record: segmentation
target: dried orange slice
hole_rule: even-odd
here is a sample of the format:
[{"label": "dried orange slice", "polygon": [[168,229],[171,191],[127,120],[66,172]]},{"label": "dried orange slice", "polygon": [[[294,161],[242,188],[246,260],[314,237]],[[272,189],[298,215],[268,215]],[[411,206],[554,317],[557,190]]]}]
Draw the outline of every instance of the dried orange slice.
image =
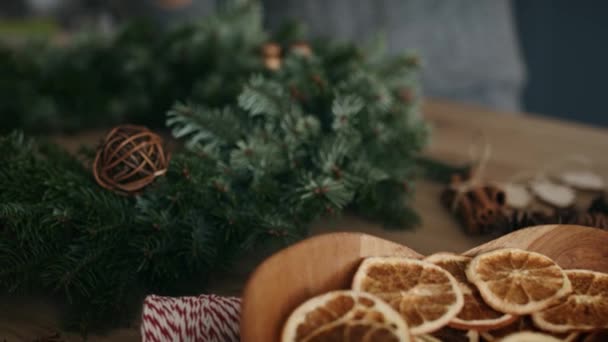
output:
[{"label": "dried orange slice", "polygon": [[414,342],[441,342],[443,341],[438,338],[433,336],[433,335],[428,334],[424,334],[422,335],[418,335],[414,337]]},{"label": "dried orange slice", "polygon": [[581,335],[581,333],[579,332],[570,332],[572,333],[564,334],[552,334],[552,336],[554,336],[564,342],[571,342],[578,341],[578,340]]},{"label": "dried orange slice", "polygon": [[451,342],[479,342],[480,335],[478,331],[472,330],[467,331],[458,329],[455,329],[448,326],[441,329],[433,333],[432,335],[442,341]]},{"label": "dried orange slice", "polygon": [[544,333],[532,332],[527,331],[525,332],[520,332],[509,335],[502,339],[501,342],[559,342],[562,341],[550,335],[542,334]]},{"label": "dried orange slice", "polygon": [[568,294],[571,290],[571,284],[564,272],[553,260],[541,254],[517,249],[508,248],[493,251],[479,255],[471,261],[466,271],[467,279],[476,286],[486,303],[498,311],[518,315],[529,314],[547,308],[554,301]]},{"label": "dried orange slice", "polygon": [[489,341],[491,342],[500,340],[506,336],[518,332],[530,330],[534,330],[534,327],[528,316],[522,316],[517,320],[509,325],[495,330],[487,331],[482,331],[480,334],[484,341]]},{"label": "dried orange slice", "polygon": [[472,258],[470,257],[448,253],[438,253],[427,257],[424,260],[432,263],[446,270],[455,277],[464,296],[464,304],[463,308],[453,320],[448,324],[452,327],[465,330],[474,329],[479,331],[497,329],[508,325],[517,320],[517,316],[500,312],[495,310],[485,303],[479,292],[475,286],[470,284],[466,276],[466,270]]},{"label": "dried orange slice", "polygon": [[352,291],[333,291],[313,298],[300,305],[289,317],[283,329],[282,342],[293,342],[297,341],[316,342],[352,341],[369,342],[375,341],[390,342],[407,342],[411,341],[407,325],[400,315],[387,304],[377,297],[370,294]]},{"label": "dried orange slice", "polygon": [[585,331],[603,329],[608,329],[608,274],[584,270],[568,270],[564,272],[568,277],[572,285],[573,292],[560,300],[558,304],[550,307],[540,312],[532,314],[532,318],[535,324],[541,329],[553,332],[565,332],[574,330]]},{"label": "dried orange slice", "polygon": [[[484,341],[492,342],[495,341],[501,341],[501,339],[509,335],[517,332],[530,331],[536,331],[538,330],[534,325],[529,316],[522,316],[516,321],[510,325],[496,330],[488,331],[484,331],[480,333],[480,334]],[[576,332],[564,334],[558,334],[552,333],[550,335],[564,342],[568,342],[579,341],[576,339],[580,337],[580,333]]]},{"label": "dried orange slice", "polygon": [[418,335],[414,336],[414,342],[475,342],[479,342],[479,333],[474,330],[464,331],[466,330],[460,330],[448,327],[445,327],[431,334],[426,334]]},{"label": "dried orange slice", "polygon": [[591,333],[582,340],[582,342],[603,342],[608,341],[608,330],[602,330],[595,332]]},{"label": "dried orange slice", "polygon": [[392,257],[372,257],[364,260],[355,275],[353,282],[353,290],[368,292],[376,295],[391,305],[394,309],[400,313],[407,323],[413,336],[432,332],[444,326],[454,318],[462,308],[464,302],[462,293],[455,278],[445,270],[433,264],[415,259]]}]

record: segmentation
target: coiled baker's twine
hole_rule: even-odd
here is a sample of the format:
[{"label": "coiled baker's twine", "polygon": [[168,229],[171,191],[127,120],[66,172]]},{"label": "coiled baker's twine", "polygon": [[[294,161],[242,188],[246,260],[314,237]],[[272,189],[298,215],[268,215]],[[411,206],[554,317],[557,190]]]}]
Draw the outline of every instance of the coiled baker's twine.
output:
[{"label": "coiled baker's twine", "polygon": [[233,297],[222,297],[214,295],[203,295],[196,297],[166,297],[151,295],[145,299],[143,308],[141,328],[142,342],[163,342],[167,341],[178,342],[239,342],[240,299]]}]

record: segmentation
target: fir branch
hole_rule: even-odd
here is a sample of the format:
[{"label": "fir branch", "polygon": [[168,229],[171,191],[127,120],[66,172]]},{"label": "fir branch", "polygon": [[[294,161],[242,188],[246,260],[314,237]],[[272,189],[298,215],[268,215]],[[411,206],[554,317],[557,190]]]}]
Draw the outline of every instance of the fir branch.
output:
[{"label": "fir branch", "polygon": [[315,179],[309,175],[303,182],[302,186],[299,188],[300,198],[303,202],[310,201],[314,201],[317,199],[323,199],[327,201],[332,205],[339,209],[344,208],[351,200],[353,196],[353,192],[348,188],[344,182],[327,177],[324,177],[320,179]]},{"label": "fir branch", "polygon": [[244,122],[231,109],[227,107],[223,109],[211,109],[193,105],[187,105],[180,103],[176,103],[168,113],[168,117],[166,122],[168,127],[172,128],[172,133],[174,137],[186,140],[185,145],[189,149],[203,152],[210,141],[214,141],[218,145],[227,145],[235,143],[240,137],[238,133],[242,130],[239,126]]},{"label": "fir branch", "polygon": [[356,116],[362,109],[364,105],[362,99],[359,97],[353,94],[345,96],[336,96],[332,105],[332,110],[334,117],[332,128],[335,131],[340,131],[356,125]]},{"label": "fir branch", "polygon": [[263,115],[267,115],[275,117],[280,116],[285,108],[285,103],[282,99],[285,95],[284,89],[278,82],[272,81],[266,81],[260,74],[252,77],[242,93],[238,97],[238,103],[240,107],[249,112],[252,116]]},{"label": "fir branch", "polygon": [[14,129],[23,129],[29,132],[62,132],[110,126],[125,121],[159,127],[163,125],[166,112],[176,100],[196,100],[208,105],[221,106],[233,103],[235,96],[241,91],[243,82],[254,72],[264,71],[256,50],[268,37],[262,26],[260,3],[245,1],[226,6],[215,15],[198,21],[163,30],[147,22],[140,21],[129,23],[110,36],[90,32],[74,37],[67,46],[56,46],[51,44],[33,43],[15,48],[0,45],[0,89],[7,101],[0,102],[0,133],[7,133]]},{"label": "fir branch", "polygon": [[[412,226],[418,218],[408,206],[418,168],[418,154],[427,140],[428,130],[417,114],[417,103],[398,101],[402,86],[416,86],[416,68],[407,59],[372,57],[353,44],[313,43],[313,55],[308,57],[286,52],[280,71],[267,72],[257,52],[268,36],[262,29],[259,4],[237,3],[218,15],[198,23],[183,25],[163,34],[146,25],[131,25],[112,37],[88,36],[68,47],[30,47],[10,53],[0,48],[0,71],[6,71],[8,84],[0,80],[0,90],[14,100],[0,103],[0,128],[67,130],[101,126],[128,120],[154,126],[163,122],[186,147],[173,153],[168,171],[136,197],[122,197],[98,186],[83,161],[43,141],[33,141],[16,132],[0,138],[0,204],[0,287],[6,291],[35,291],[59,295],[69,299],[80,329],[129,314],[122,306],[152,292],[175,295],[203,291],[205,279],[228,267],[244,253],[260,246],[290,243],[305,236],[310,223],[321,216],[353,208],[357,214],[376,219],[390,226]],[[281,38],[288,42],[293,39],[287,33]]]}]

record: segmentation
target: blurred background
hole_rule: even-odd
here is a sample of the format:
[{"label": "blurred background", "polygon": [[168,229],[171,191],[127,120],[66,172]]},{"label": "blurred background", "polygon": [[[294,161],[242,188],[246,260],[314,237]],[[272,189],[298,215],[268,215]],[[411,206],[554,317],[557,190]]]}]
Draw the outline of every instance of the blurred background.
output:
[{"label": "blurred background", "polygon": [[[564,0],[503,0],[497,1],[467,0],[264,0],[265,25],[270,29],[276,29],[286,18],[304,21],[312,35],[365,42],[380,33],[385,35],[389,51],[396,53],[406,49],[418,50],[424,61],[423,83],[426,96],[477,104],[511,113],[523,111],[608,127],[608,116],[605,112],[603,88],[608,72],[604,62],[608,59],[608,48],[602,39],[608,34],[608,25],[605,20],[608,9],[608,2],[597,0],[570,1]],[[128,18],[147,17],[162,27],[188,20],[198,20],[213,11],[224,0],[5,0],[0,3],[0,38],[9,41],[26,37],[57,37],[63,33],[91,29],[110,32]]]}]

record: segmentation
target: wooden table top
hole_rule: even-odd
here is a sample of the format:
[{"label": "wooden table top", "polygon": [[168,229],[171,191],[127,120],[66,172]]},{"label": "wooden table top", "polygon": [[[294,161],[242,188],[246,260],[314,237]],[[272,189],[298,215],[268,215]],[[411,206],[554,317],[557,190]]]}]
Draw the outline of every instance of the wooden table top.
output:
[{"label": "wooden table top", "polygon": [[[483,133],[492,149],[492,154],[487,166],[486,178],[495,181],[508,180],[519,172],[536,171],[545,166],[573,156],[584,157],[592,161],[594,170],[608,179],[608,129],[555,120],[519,113],[500,113],[476,106],[440,101],[428,101],[422,111],[433,128],[432,141],[426,152],[429,156],[448,162],[462,164],[469,160],[468,150],[475,136]],[[473,237],[465,235],[449,213],[438,203],[442,185],[420,180],[416,187],[414,207],[424,220],[419,228],[407,231],[385,230],[375,223],[348,216],[339,219],[325,220],[313,225],[311,234],[319,234],[331,231],[357,231],[372,234],[404,244],[423,254],[439,251],[462,252],[485,242],[488,237]],[[26,341],[57,336],[54,341],[80,341],[78,335],[58,331],[58,308],[43,301],[30,298],[0,298],[0,342]],[[227,295],[239,295],[249,273],[268,254],[255,252],[228,274],[220,275],[211,285],[210,292]],[[90,336],[90,341],[139,341],[137,321],[132,327],[114,330],[103,336]],[[69,137],[58,137],[53,140],[73,150],[82,143],[96,143],[101,136],[98,132]]]}]

